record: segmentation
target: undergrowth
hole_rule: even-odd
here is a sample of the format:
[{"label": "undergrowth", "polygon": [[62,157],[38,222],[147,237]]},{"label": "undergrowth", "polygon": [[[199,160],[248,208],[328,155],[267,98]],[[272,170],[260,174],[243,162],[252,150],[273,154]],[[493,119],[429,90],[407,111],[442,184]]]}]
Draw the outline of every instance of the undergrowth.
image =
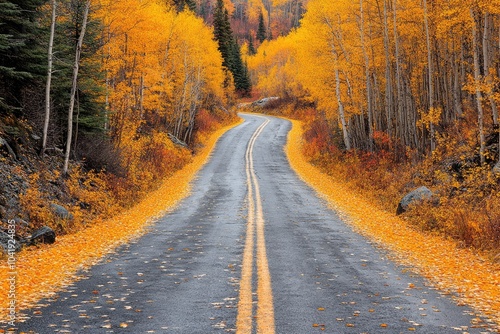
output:
[{"label": "undergrowth", "polygon": [[[28,236],[31,231],[42,226],[49,226],[59,235],[76,232],[92,224],[99,223],[114,216],[124,210],[131,207],[151,192],[157,189],[163,180],[168,178],[193,160],[193,156],[203,147],[210,135],[222,127],[235,122],[237,118],[234,112],[218,111],[210,111],[202,109],[197,116],[193,143],[188,147],[174,144],[166,133],[155,132],[130,141],[126,148],[120,150],[119,155],[111,158],[119,158],[120,172],[85,170],[85,162],[73,163],[67,176],[61,175],[58,168],[43,168],[29,176],[27,190],[20,195],[21,217],[29,221],[29,229],[20,225],[17,232],[19,236]],[[62,205],[72,214],[73,219],[61,219],[51,210],[50,203]]]},{"label": "undergrowth", "polygon": [[[473,128],[474,122],[472,112],[456,122],[453,127],[439,135],[437,148],[433,153],[422,158],[417,152],[402,148],[395,150],[398,144],[393,142],[384,132],[373,131],[373,151],[354,150],[349,153],[341,149],[341,135],[332,131],[333,126],[311,106],[298,105],[294,103],[284,103],[276,111],[268,110],[263,111],[301,120],[304,124],[303,153],[313,165],[320,167],[322,171],[349,184],[352,188],[387,211],[395,213],[399,202],[404,195],[421,186],[426,186],[434,192],[438,199],[413,205],[402,216],[421,230],[439,234],[456,241],[460,246],[470,248],[483,252],[494,261],[500,261],[500,176],[492,172],[493,153],[489,158],[490,164],[479,165],[478,160],[477,136]],[[394,153],[404,151],[404,156]]]}]

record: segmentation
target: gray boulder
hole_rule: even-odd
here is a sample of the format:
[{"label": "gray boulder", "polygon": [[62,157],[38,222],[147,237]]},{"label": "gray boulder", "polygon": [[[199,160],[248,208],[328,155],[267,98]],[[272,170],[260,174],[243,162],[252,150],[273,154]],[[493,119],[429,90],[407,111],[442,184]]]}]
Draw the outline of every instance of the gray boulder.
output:
[{"label": "gray boulder", "polygon": [[10,235],[2,231],[0,231],[0,248],[1,246],[6,254],[9,250],[9,246],[11,250],[13,249],[16,253],[20,250],[22,245],[20,241],[16,238],[15,237],[15,242],[10,241],[8,240],[12,240]]},{"label": "gray boulder", "polygon": [[0,137],[0,149],[1,149],[7,153],[12,157],[17,160],[17,156],[13,149],[12,148],[6,140]]},{"label": "gray boulder", "polygon": [[56,239],[56,235],[54,231],[49,227],[45,226],[33,232],[30,239],[30,244],[43,243],[50,244],[54,243]]},{"label": "gray boulder", "polygon": [[495,175],[499,175],[500,173],[500,161],[498,162],[497,162],[494,166],[492,170]]},{"label": "gray boulder", "polygon": [[419,202],[432,199],[434,197],[434,193],[431,190],[424,186],[422,186],[412,191],[403,197],[399,203],[397,208],[396,215],[399,215],[407,211],[411,203]]},{"label": "gray boulder", "polygon": [[252,106],[263,107],[265,107],[272,102],[275,101],[279,100],[279,97],[266,97],[252,103]]},{"label": "gray boulder", "polygon": [[67,209],[60,205],[53,203],[52,204],[51,202],[50,207],[55,215],[59,218],[68,220],[72,220],[75,218],[74,217]]}]

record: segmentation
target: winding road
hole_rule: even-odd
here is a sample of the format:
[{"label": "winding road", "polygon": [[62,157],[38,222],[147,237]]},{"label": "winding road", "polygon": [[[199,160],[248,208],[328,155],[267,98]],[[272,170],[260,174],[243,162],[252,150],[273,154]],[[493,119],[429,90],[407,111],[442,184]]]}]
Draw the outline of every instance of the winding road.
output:
[{"label": "winding road", "polygon": [[176,209],[153,224],[147,234],[107,256],[100,263],[81,275],[85,277],[51,300],[41,301],[45,306],[25,312],[30,318],[19,326],[19,332],[44,333],[176,333],[181,334],[234,333],[290,334],[321,333],[481,333],[487,330],[471,326],[474,317],[469,308],[456,306],[448,296],[443,296],[406,268],[399,267],[387,259],[385,253],[351,230],[291,169],[283,150],[291,124],[286,120],[265,116],[242,114],[245,122],[229,131],[219,141],[210,160],[199,173],[190,195]]}]

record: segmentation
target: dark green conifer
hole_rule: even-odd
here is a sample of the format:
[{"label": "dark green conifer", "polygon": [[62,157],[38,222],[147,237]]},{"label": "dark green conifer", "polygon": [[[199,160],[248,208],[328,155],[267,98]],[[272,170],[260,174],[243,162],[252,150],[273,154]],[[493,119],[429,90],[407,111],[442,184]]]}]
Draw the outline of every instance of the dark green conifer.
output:
[{"label": "dark green conifer", "polygon": [[257,37],[256,35],[257,40],[261,43],[265,40],[266,40],[267,35],[266,33],[266,29],[264,19],[262,12],[259,15],[259,23],[257,33]]}]

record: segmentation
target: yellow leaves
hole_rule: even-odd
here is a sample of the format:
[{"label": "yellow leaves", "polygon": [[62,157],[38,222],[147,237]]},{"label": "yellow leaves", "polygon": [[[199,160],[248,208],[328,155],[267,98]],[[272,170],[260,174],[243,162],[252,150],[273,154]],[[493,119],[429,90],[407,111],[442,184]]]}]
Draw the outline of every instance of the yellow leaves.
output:
[{"label": "yellow leaves", "polygon": [[[145,232],[146,227],[167,210],[172,209],[189,191],[189,185],[196,173],[207,160],[218,138],[235,124],[219,129],[210,136],[205,143],[205,147],[196,155],[192,162],[162,182],[159,188],[133,207],[112,218],[101,223],[92,225],[85,230],[69,235],[58,236],[57,242],[52,245],[42,245],[36,248],[31,248],[24,250],[17,255],[17,293],[18,311],[34,306],[42,298],[50,298],[54,296],[54,292],[66,286],[72,281],[79,279],[76,273],[98,261],[103,255],[140,234]],[[0,284],[6,285],[8,272],[5,262],[0,264]],[[0,300],[0,318],[5,318],[7,310],[6,305],[8,300]],[[98,290],[92,290],[92,296],[98,295]],[[111,324],[105,324],[102,328],[111,328]],[[135,312],[142,312],[138,308]]]},{"label": "yellow leaves", "polygon": [[[470,250],[460,248],[453,242],[434,235],[421,233],[410,227],[406,221],[377,207],[371,202],[353,191],[352,186],[338,178],[334,178],[324,174],[317,168],[308,163],[307,158],[302,155],[302,123],[292,120],[293,126],[288,138],[286,153],[292,167],[300,177],[328,199],[329,203],[337,212],[341,212],[346,222],[352,225],[359,232],[385,246],[391,253],[395,255],[394,259],[404,265],[414,268],[424,276],[432,280],[437,287],[444,288],[460,293],[462,304],[464,299],[469,304],[487,314],[495,321],[500,322],[500,266],[487,261]],[[427,304],[427,300],[422,299],[421,304]],[[414,284],[410,284],[407,288],[415,288]],[[434,313],[439,309],[433,308]]]},{"label": "yellow leaves", "polygon": [[297,61],[296,55],[298,46],[297,36],[296,33],[292,33],[285,37],[280,37],[270,42],[266,41],[260,46],[256,55],[252,57],[248,57],[248,64],[250,72],[258,78],[257,88],[264,94],[270,96],[282,96],[289,95],[300,96],[304,94],[300,84],[300,80],[297,76],[301,65]]},{"label": "yellow leaves", "polygon": [[[103,38],[106,44],[102,49],[104,54],[100,55],[104,62],[103,67],[107,74],[110,122],[115,141],[123,153],[122,165],[127,173],[134,176],[133,184],[140,187],[157,176],[140,164],[144,147],[148,145],[146,135],[157,135],[141,132],[145,124],[156,130],[170,131],[175,123],[177,128],[188,126],[184,123],[191,122],[184,114],[198,110],[201,103],[207,96],[220,101],[225,101],[226,97],[223,87],[225,77],[222,68],[222,59],[210,28],[199,18],[189,11],[178,13],[160,2],[155,1],[125,0],[123,1],[105,1],[105,5],[99,8],[97,16],[105,22],[108,31]],[[165,139],[157,141],[165,143]]]},{"label": "yellow leaves", "polygon": [[443,111],[441,107],[434,107],[429,109],[426,113],[421,111],[420,112],[421,119],[417,121],[417,126],[421,128],[429,129],[430,128],[430,124],[439,124],[441,117],[442,111]]}]

